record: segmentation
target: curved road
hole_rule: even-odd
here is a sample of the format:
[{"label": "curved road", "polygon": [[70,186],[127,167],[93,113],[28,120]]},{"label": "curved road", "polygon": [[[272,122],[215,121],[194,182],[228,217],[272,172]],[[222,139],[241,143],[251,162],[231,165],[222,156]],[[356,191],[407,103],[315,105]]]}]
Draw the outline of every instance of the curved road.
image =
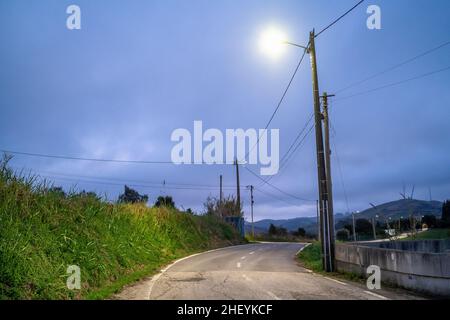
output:
[{"label": "curved road", "polygon": [[342,299],[415,299],[416,297],[399,290],[378,290],[371,292],[363,285],[322,276],[314,273],[298,265],[295,259],[296,253],[303,248],[306,244],[294,243],[257,243],[223,248],[191,256],[180,260],[162,270],[159,274],[126,288],[114,298],[121,299],[186,299],[191,300],[214,299]]}]

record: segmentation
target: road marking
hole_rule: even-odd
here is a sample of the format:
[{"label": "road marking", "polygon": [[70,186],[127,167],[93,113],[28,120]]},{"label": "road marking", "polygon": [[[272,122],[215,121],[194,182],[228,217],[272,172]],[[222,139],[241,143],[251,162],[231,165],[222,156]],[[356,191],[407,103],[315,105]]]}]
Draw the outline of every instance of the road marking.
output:
[{"label": "road marking", "polygon": [[241,260],[243,260],[247,257],[245,256],[241,257]]},{"label": "road marking", "polygon": [[327,279],[335,282],[346,286],[347,284],[338,280],[328,277],[325,276],[323,277]]},{"label": "road marking", "polygon": [[296,256],[307,247],[312,244],[310,243],[308,243],[305,245],[297,251],[296,255],[295,253]]},{"label": "road marking", "polygon": [[241,268],[241,263],[239,261],[237,264],[237,268]]},{"label": "road marking", "polygon": [[252,280],[247,276],[244,274],[242,276],[245,280],[250,281]]},{"label": "road marking", "polygon": [[[161,272],[153,276],[150,281],[148,291],[147,300],[150,300],[151,295],[152,291],[154,285],[163,274],[169,269],[179,262],[196,256],[213,252],[232,248],[237,246],[230,246],[226,247],[220,248],[210,250],[203,252],[190,255],[191,256],[184,257],[174,261],[174,262],[159,271]],[[238,267],[239,268],[240,267],[240,263]]]},{"label": "road marking", "polygon": [[370,291],[364,290],[364,292],[380,299],[385,300],[389,300],[389,298],[383,296],[372,292]]},{"label": "road marking", "polygon": [[251,255],[255,253],[253,250],[252,252],[248,253]]},{"label": "road marking", "polygon": [[266,291],[266,293],[274,299],[277,300],[281,300],[281,298],[280,298],[270,291]]}]

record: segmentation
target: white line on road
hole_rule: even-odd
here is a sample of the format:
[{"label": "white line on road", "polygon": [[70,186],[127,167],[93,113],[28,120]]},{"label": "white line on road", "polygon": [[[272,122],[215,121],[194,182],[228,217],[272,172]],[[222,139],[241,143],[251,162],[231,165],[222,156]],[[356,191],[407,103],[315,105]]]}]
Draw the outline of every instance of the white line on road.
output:
[{"label": "white line on road", "polygon": [[241,268],[241,263],[239,261],[237,264],[237,268]]},{"label": "white line on road", "polygon": [[280,298],[270,291],[267,291],[266,289],[266,293],[274,299],[277,300],[281,300],[281,298]]},{"label": "white line on road", "polygon": [[241,261],[242,260],[246,259],[246,256],[242,256],[244,257],[241,257]]},{"label": "white line on road", "polygon": [[[158,280],[168,269],[172,267],[176,264],[182,261],[196,256],[213,252],[218,251],[224,250],[234,247],[232,246],[228,246],[230,247],[226,247],[214,249],[206,251],[200,253],[192,254],[192,255],[181,258],[175,261],[163,269],[160,270],[160,273],[157,274],[152,277],[149,283],[148,293],[147,296],[147,300],[151,299],[152,290],[154,285]],[[239,269],[240,265],[240,263],[238,267]]]},{"label": "white line on road", "polygon": [[253,250],[252,252],[248,253],[251,255],[255,253]]},{"label": "white line on road", "polygon": [[296,256],[307,247],[312,244],[310,243],[308,243],[305,245],[297,251]]},{"label": "white line on road", "polygon": [[347,284],[338,280],[328,277],[325,276],[323,277],[327,279],[335,282],[346,286]]},{"label": "white line on road", "polygon": [[389,300],[389,298],[383,296],[366,290],[364,292],[380,299],[385,300]]}]

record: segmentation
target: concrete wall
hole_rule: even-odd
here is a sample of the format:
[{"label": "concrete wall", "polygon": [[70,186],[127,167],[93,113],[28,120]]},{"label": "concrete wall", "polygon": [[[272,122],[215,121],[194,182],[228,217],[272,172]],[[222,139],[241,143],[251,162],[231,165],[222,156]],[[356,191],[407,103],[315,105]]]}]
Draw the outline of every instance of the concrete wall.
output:
[{"label": "concrete wall", "polygon": [[399,242],[358,243],[354,244],[336,244],[336,266],[339,271],[353,272],[362,275],[367,276],[366,271],[368,266],[373,265],[379,266],[381,270],[381,281],[428,294],[450,297],[450,253],[443,250],[438,253],[421,252],[422,250],[411,251],[405,250],[398,250],[398,248],[417,248],[425,250],[429,245],[432,248],[446,248],[446,243],[438,245],[434,243],[424,244],[414,244],[411,242],[422,242],[420,241],[405,241],[410,244],[403,245]]}]

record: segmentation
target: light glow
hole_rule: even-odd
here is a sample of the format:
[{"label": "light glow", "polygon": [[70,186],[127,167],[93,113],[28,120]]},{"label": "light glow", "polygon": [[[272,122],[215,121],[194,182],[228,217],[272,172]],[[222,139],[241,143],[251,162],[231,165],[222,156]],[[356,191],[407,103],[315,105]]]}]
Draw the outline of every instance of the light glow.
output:
[{"label": "light glow", "polygon": [[286,45],[287,37],[285,33],[279,29],[273,26],[271,26],[264,31],[261,35],[259,41],[259,45],[261,52],[267,55],[271,58],[276,59],[280,57],[285,51],[287,46]]}]

